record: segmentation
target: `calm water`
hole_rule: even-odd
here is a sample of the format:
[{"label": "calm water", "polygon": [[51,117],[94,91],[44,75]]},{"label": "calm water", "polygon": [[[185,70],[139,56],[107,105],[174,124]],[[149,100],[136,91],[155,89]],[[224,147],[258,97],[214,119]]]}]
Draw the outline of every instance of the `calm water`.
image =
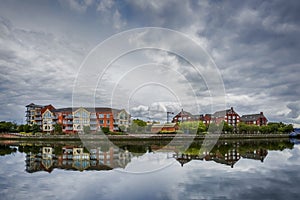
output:
[{"label": "calm water", "polygon": [[98,145],[87,151],[80,142],[70,142],[50,141],[46,143],[40,142],[31,143],[25,142],[0,141],[0,199],[299,199],[300,171],[300,145],[287,139],[279,140],[255,140],[221,141],[209,152],[199,150],[202,142],[195,142],[187,149],[179,152],[176,148],[168,147],[162,151],[158,151],[165,144],[161,142],[118,142],[116,146],[104,144]]}]

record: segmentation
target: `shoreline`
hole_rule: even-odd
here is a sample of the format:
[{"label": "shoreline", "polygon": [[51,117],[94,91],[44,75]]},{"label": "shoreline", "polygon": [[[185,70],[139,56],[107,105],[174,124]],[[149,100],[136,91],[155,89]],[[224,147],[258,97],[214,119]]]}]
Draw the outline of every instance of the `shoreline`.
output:
[{"label": "shoreline", "polygon": [[181,140],[188,140],[193,139],[193,140],[216,139],[266,139],[285,138],[289,138],[289,134],[219,134],[199,135],[173,134],[139,134],[117,135],[60,135],[54,135],[32,136],[28,136],[12,134],[0,134],[0,140],[7,140],[5,139],[14,140],[108,140],[164,140],[168,140],[172,139]]}]

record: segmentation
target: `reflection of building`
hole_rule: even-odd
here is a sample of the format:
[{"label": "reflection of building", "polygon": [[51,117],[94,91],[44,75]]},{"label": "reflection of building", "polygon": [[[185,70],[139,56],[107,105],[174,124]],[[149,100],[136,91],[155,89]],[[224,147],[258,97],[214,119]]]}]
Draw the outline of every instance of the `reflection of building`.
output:
[{"label": "reflection of building", "polygon": [[259,148],[255,150],[248,150],[244,153],[240,153],[238,149],[240,148],[239,143],[232,144],[234,145],[232,146],[228,146],[226,142],[225,144],[219,145],[216,151],[212,152],[205,152],[204,151],[202,155],[195,155],[179,153],[174,154],[173,156],[181,165],[182,166],[192,160],[200,160],[213,161],[217,163],[223,164],[231,166],[231,169],[241,158],[241,157],[249,159],[260,160],[262,163],[268,153],[269,152],[265,149]]},{"label": "reflection of building", "polygon": [[89,153],[84,152],[84,148],[80,147],[68,146],[63,146],[60,154],[55,154],[53,147],[42,147],[40,153],[34,154],[29,152],[26,156],[26,172],[32,173],[38,171],[46,171],[51,172],[54,168],[70,170],[77,170],[81,171],[88,170],[109,170],[115,168],[124,168],[131,160],[132,155],[129,151],[110,147],[106,150],[101,150],[101,147],[91,149]]},{"label": "reflection of building", "polygon": [[266,125],[268,120],[267,119],[264,115],[263,112],[258,113],[260,114],[256,114],[244,115],[240,118],[241,122],[243,122],[249,125],[255,125],[259,126]]},{"label": "reflection of building", "polygon": [[265,149],[256,149],[258,150],[248,151],[244,154],[241,156],[244,158],[250,159],[259,160],[262,162],[263,162],[268,153],[269,152]]}]

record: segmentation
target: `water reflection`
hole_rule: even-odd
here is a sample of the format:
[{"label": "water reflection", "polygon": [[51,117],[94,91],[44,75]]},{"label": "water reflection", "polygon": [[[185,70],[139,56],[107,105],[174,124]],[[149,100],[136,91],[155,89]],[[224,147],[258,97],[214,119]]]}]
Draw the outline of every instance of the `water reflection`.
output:
[{"label": "water reflection", "polygon": [[46,171],[50,173],[55,168],[59,169],[84,171],[85,170],[110,170],[114,168],[124,168],[130,162],[132,155],[128,150],[123,150],[112,147],[106,150],[101,149],[101,147],[96,148],[89,151],[91,152],[86,152],[83,147],[71,146],[64,146],[59,148],[47,147],[40,147],[38,153],[28,152],[26,155],[26,171],[30,173],[41,171]]},{"label": "water reflection", "polygon": [[[25,160],[26,165],[25,169],[27,173],[32,173],[40,171],[45,171],[50,173],[55,169],[79,171],[90,170],[111,170],[115,168],[125,168],[133,157],[141,157],[149,153],[160,153],[163,145],[159,144],[151,143],[142,144],[138,143],[128,145],[124,143],[121,148],[114,146],[109,146],[105,145],[93,148],[88,151],[79,143],[71,144],[66,143],[58,145],[54,142],[53,144],[35,143],[22,143],[15,142],[12,144],[5,141],[1,141],[0,150],[1,155],[16,153],[17,151],[26,153]],[[216,163],[228,165],[232,168],[242,158],[256,160],[263,162],[268,154],[268,150],[282,150],[287,148],[292,149],[294,143],[299,141],[290,141],[287,139],[281,139],[279,140],[253,140],[237,141],[231,140],[225,141],[219,141],[215,147],[209,152],[204,150],[206,149],[201,147],[202,141],[195,142],[186,150],[182,151],[178,151],[178,146],[173,148],[163,149],[168,154],[164,157],[155,158],[162,160],[173,158],[183,166],[193,160],[212,161]],[[144,160],[145,163],[150,160]]]},{"label": "water reflection", "polygon": [[231,144],[229,144],[226,142],[218,145],[218,148],[210,152],[205,152],[204,151],[202,155],[197,154],[185,153],[178,153],[174,154],[174,157],[181,165],[182,166],[192,160],[198,160],[213,161],[217,163],[223,164],[231,166],[231,168],[233,168],[235,163],[239,161],[242,158],[257,160],[259,160],[263,162],[268,153],[268,150],[263,148],[259,146],[247,149],[242,152],[244,153],[240,153],[240,149],[244,148],[243,144],[240,146],[239,142]]},{"label": "water reflection", "polygon": [[[158,151],[162,145],[158,142],[151,142],[119,143],[119,149],[114,149],[104,144],[94,148],[90,153],[78,142],[32,142],[0,141],[0,193],[1,199],[118,199],[299,199],[298,184],[300,180],[299,172],[300,166],[300,146],[292,143],[287,139],[274,140],[220,141],[210,153],[206,152],[204,147],[201,151],[201,141],[194,142],[189,149],[177,153],[175,147]],[[171,162],[170,166],[154,172],[137,174],[124,172],[130,170],[142,169],[154,163],[162,163]],[[183,165],[176,159],[184,155],[188,158]],[[28,158],[32,165],[27,165]],[[102,170],[108,168],[113,170]]]}]

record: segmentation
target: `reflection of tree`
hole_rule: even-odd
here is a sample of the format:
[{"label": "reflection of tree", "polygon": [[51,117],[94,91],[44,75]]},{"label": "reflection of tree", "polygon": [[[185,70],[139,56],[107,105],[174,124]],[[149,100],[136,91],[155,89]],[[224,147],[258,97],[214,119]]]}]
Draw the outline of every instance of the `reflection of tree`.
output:
[{"label": "reflection of tree", "polygon": [[[293,144],[288,141],[290,140],[284,139],[279,140],[258,140],[236,141],[232,140],[226,141],[221,140],[216,144],[212,150],[208,152],[202,147],[200,143],[193,143],[186,151],[176,153],[174,156],[182,165],[194,159],[199,160],[205,160],[209,161],[209,160],[228,165],[233,166],[241,157],[249,159],[259,160],[263,162],[268,153],[268,150],[282,150],[288,148],[290,149],[293,148]],[[200,151],[201,148],[204,151]]]},{"label": "reflection of tree", "polygon": [[8,155],[16,152],[18,150],[14,147],[12,147],[4,145],[0,145],[0,156]]}]

